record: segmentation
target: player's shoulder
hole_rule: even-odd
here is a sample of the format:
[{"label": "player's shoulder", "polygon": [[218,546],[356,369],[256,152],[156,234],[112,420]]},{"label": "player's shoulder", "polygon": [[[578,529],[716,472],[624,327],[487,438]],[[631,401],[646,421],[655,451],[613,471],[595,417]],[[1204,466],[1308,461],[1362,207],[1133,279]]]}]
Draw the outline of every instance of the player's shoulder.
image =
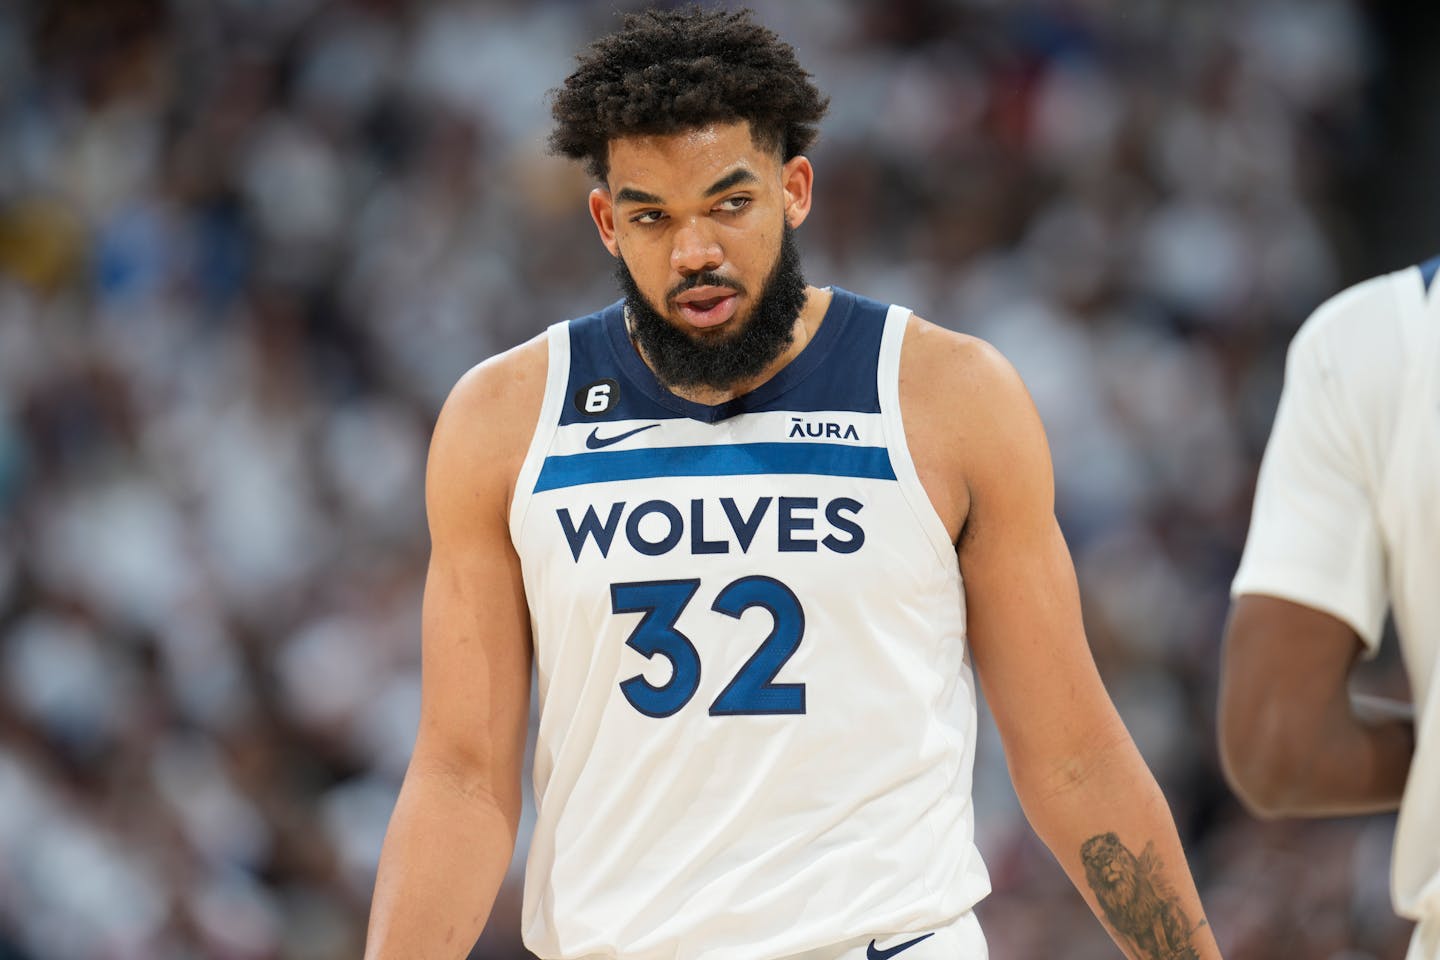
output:
[{"label": "player's shoulder", "polygon": [[441,410],[432,436],[428,471],[432,490],[457,478],[466,478],[466,482],[483,483],[487,478],[505,487],[518,472],[534,432],[544,400],[548,369],[548,334],[543,334],[470,367],[455,383]]},{"label": "player's shoulder", "polygon": [[460,377],[452,388],[442,410],[441,418],[462,419],[472,422],[497,420],[499,416],[518,414],[533,403],[538,412],[548,371],[548,333],[542,333],[527,341],[475,364]]},{"label": "player's shoulder", "polygon": [[1017,371],[995,346],[977,337],[952,330],[913,316],[905,331],[900,368],[900,401],[908,443],[948,475],[971,477],[991,466],[1012,459],[1018,451],[1044,446],[1043,429],[1030,396]]},{"label": "player's shoulder", "polygon": [[1010,402],[1025,392],[1018,373],[998,349],[983,339],[944,327],[912,314],[905,330],[901,359],[902,384],[908,380],[925,385],[929,394],[942,406],[974,407],[977,402],[983,407]]},{"label": "player's shoulder", "polygon": [[1429,285],[1434,278],[1437,260],[1368,278],[1343,289],[1320,304],[1303,323],[1292,340],[1290,351],[1292,361],[1309,359],[1327,366],[1368,365],[1403,348],[1406,324],[1421,314]]}]

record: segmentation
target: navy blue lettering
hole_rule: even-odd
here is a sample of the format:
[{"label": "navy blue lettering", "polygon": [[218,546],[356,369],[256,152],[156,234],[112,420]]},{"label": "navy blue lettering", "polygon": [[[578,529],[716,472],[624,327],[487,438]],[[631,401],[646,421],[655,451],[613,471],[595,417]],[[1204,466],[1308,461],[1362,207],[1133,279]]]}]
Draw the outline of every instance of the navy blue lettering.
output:
[{"label": "navy blue lettering", "polygon": [[698,688],[702,670],[699,653],[693,644],[676,626],[676,622],[700,585],[699,579],[676,581],[660,581],[611,584],[612,611],[617,614],[642,613],[642,618],[625,643],[650,660],[658,655],[669,661],[672,669],[670,680],[658,687],[649,683],[642,674],[635,675],[618,684],[624,695],[637,710],[646,716],[661,718],[672,715],[687,704]]},{"label": "navy blue lettering", "polygon": [[572,552],[573,558],[578,561],[587,538],[593,538],[603,558],[607,556],[625,505],[624,501],[612,505],[606,520],[602,524],[593,505],[588,505],[577,530],[568,508],[557,509],[557,515]]},{"label": "navy blue lettering", "polygon": [[838,439],[859,441],[860,437],[854,424],[843,424],[836,422],[821,421],[815,422],[805,421],[800,418],[791,418],[791,426],[787,436],[792,438]]},{"label": "navy blue lettering", "polygon": [[[667,553],[678,545],[683,534],[683,520],[679,510],[673,505],[663,500],[651,500],[637,506],[628,518],[626,525],[626,535],[631,545],[637,552],[649,556],[658,556]],[[652,514],[664,515],[669,524],[669,531],[663,539],[653,542],[645,540],[640,534],[639,527],[644,518]]]},{"label": "navy blue lettering", "polygon": [[[638,505],[627,514],[627,502],[613,502],[603,516],[594,505],[588,505],[577,524],[570,508],[560,508],[555,511],[573,558],[578,562],[588,541],[593,540],[601,558],[607,558],[623,518],[626,538],[634,550],[645,556],[660,556],[675,550],[686,538],[686,522],[682,508],[663,500],[649,500]],[[815,497],[780,497],[777,513],[777,547],[780,552],[816,552],[821,547],[842,555],[857,552],[864,544],[867,536],[857,517],[864,507],[860,501],[842,497],[827,502],[822,509],[829,529],[823,539],[813,539],[820,503]],[[689,500],[689,550],[692,555],[728,554],[735,548],[747,554],[775,499],[768,496],[758,498],[747,513],[732,496],[717,499],[730,529],[712,540],[705,531],[707,503],[703,497]],[[649,539],[641,532],[642,525],[650,515],[661,515],[667,528],[653,530]]]},{"label": "navy blue lettering", "polygon": [[735,533],[742,553],[747,553],[748,549],[773,498],[767,496],[759,498],[748,517],[742,517],[734,499],[729,497],[722,498],[721,503],[732,529]]},{"label": "navy blue lettering", "polygon": [[691,553],[696,555],[703,554],[721,554],[729,552],[729,542],[725,540],[711,541],[705,539],[704,528],[704,501],[700,499],[691,499]]},{"label": "navy blue lettering", "polygon": [[767,576],[751,576],[735,581],[722,590],[712,606],[713,610],[739,620],[747,609],[758,606],[770,612],[774,624],[769,635],[712,704],[709,711],[712,716],[802,714],[806,713],[806,688],[804,683],[774,683],[776,676],[797,650],[805,630],[804,612],[799,600],[786,584]]},{"label": "navy blue lettering", "polygon": [[795,514],[795,510],[815,510],[819,501],[813,497],[781,497],[779,503],[779,525],[778,548],[779,552],[816,552],[818,548],[817,541],[809,539],[796,539],[793,535],[795,531],[813,530],[815,523],[813,517],[802,517]]},{"label": "navy blue lettering", "polygon": [[856,516],[863,508],[863,504],[850,498],[838,498],[828,503],[825,512],[826,518],[830,525],[850,535],[849,540],[842,540],[832,533],[826,536],[821,542],[833,552],[845,554],[856,552],[863,546],[865,539],[864,529],[857,523],[842,515],[842,511],[847,511]]}]

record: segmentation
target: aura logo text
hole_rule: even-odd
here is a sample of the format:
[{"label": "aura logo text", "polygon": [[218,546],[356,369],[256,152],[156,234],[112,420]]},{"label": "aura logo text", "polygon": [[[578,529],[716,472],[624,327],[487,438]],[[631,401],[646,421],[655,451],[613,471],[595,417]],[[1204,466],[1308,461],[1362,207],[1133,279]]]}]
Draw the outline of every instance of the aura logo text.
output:
[{"label": "aura logo text", "polygon": [[815,421],[792,416],[787,438],[832,439],[859,440],[858,432],[854,424],[844,424],[828,421]]}]

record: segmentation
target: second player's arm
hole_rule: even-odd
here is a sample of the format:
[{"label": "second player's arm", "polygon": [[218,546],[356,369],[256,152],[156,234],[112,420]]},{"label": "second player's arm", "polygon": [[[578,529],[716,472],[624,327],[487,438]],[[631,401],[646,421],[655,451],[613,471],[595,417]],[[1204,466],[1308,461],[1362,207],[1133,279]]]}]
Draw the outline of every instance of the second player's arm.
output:
[{"label": "second player's arm", "polygon": [[527,729],[531,658],[529,620],[518,559],[510,543],[507,520],[511,486],[533,425],[545,374],[541,340],[472,370],[458,385],[437,422],[427,470],[426,500],[432,541],[422,620],[422,711],[417,741],[385,839],[376,882],[365,955],[368,960],[459,960],[467,955],[483,927],[511,859],[521,811],[520,778]]},{"label": "second player's arm", "polygon": [[926,487],[940,491],[941,512],[962,519],[958,550],[965,587],[972,658],[1003,742],[1014,785],[1028,820],[1128,957],[1138,960],[1180,960],[1221,956],[1205,917],[1166,801],[1105,692],[1085,638],[1073,565],[1054,515],[1051,465],[1043,428],[1024,387],[1006,361],[985,344],[922,325],[907,345],[906,382],[930,385],[911,449],[946,449],[931,466],[948,472],[948,482],[932,476]]},{"label": "second player's arm", "polygon": [[1308,606],[1273,597],[1249,594],[1236,598],[1226,636],[1220,692],[1219,728],[1222,760],[1227,779],[1251,811],[1262,816],[1331,816],[1397,809],[1406,782],[1415,740],[1413,705],[1352,694],[1349,689],[1350,674],[1365,649],[1357,632],[1339,618]]},{"label": "second player's arm", "polygon": [[1377,278],[1332,297],[1308,318],[1288,349],[1284,386],[1260,471],[1244,557],[1234,583],[1238,592],[1226,632],[1219,700],[1220,753],[1228,781],[1251,811],[1264,816],[1324,816],[1395,809],[1403,793],[1415,744],[1412,706],[1350,693],[1351,674],[1369,645],[1378,646],[1384,611],[1389,602],[1389,552],[1379,510],[1386,487],[1395,420],[1402,403],[1404,341],[1397,312],[1402,296],[1394,278]]}]

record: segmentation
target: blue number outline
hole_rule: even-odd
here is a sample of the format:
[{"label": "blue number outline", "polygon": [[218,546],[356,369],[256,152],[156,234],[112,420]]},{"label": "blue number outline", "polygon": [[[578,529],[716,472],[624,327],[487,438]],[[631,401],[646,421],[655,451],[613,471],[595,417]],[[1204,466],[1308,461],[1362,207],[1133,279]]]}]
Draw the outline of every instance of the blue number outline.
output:
[{"label": "blue number outline", "polygon": [[676,622],[700,586],[700,579],[649,581],[611,584],[611,607],[614,614],[641,613],[641,619],[624,643],[650,660],[657,654],[670,661],[672,672],[669,681],[657,687],[638,674],[622,681],[619,685],[627,700],[643,715],[658,718],[668,717],[682,709],[693,697],[699,686],[701,674],[701,659],[693,643],[676,626]]},{"label": "blue number outline", "polygon": [[710,706],[709,713],[714,716],[759,715],[797,715],[806,713],[806,688],[804,683],[773,683],[774,679],[798,649],[804,634],[806,622],[803,607],[793,591],[781,581],[764,575],[752,575],[734,581],[722,590],[712,605],[713,610],[738,620],[746,610],[758,606],[770,613],[774,624],[769,634]]},{"label": "blue number outline", "polygon": [[[766,575],[752,575],[730,582],[718,595],[710,609],[739,621],[752,606],[768,611],[773,621],[770,632],[708,708],[711,716],[772,715],[799,715],[807,713],[805,683],[774,683],[775,678],[799,648],[807,625],[802,604],[787,584]],[[640,613],[642,617],[624,643],[650,660],[658,654],[671,663],[671,677],[659,687],[648,682],[641,673],[630,677],[618,685],[636,711],[656,719],[671,716],[688,704],[698,690],[703,666],[696,646],[675,624],[698,590],[701,581],[697,579],[611,583],[611,609],[615,614]]]}]

